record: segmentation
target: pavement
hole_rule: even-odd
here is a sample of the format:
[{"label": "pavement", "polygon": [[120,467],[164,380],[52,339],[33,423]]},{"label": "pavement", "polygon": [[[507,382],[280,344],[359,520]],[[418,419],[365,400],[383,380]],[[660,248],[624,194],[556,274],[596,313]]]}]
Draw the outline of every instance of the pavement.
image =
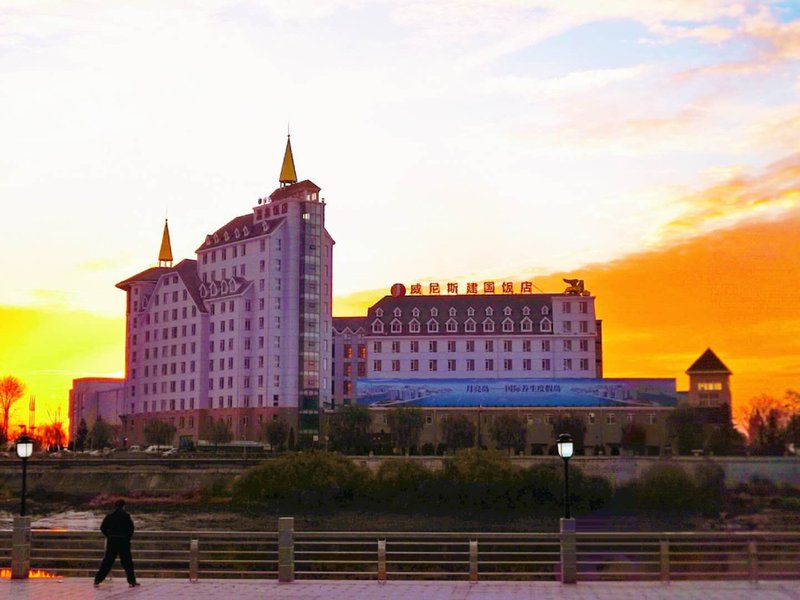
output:
[{"label": "pavement", "polygon": [[95,590],[91,578],[67,578],[63,579],[0,580],[0,600],[80,600],[87,599],[110,600],[179,600],[230,599],[243,600],[273,598],[283,600],[521,600],[709,600],[800,600],[800,581],[764,582],[756,584],[740,581],[690,581],[665,584],[646,582],[581,582],[573,586],[550,582],[481,582],[474,584],[463,582],[416,581],[379,583],[375,581],[299,581],[281,584],[273,580],[202,579],[194,584],[185,579],[141,579],[141,587],[129,588],[123,578],[105,582]]}]

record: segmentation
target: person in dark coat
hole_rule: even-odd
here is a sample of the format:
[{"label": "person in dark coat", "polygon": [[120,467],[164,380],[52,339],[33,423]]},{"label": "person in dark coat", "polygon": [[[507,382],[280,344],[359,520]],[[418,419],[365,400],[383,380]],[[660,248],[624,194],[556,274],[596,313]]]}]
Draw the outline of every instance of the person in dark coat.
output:
[{"label": "person in dark coat", "polygon": [[131,588],[141,585],[136,580],[130,546],[130,541],[134,533],[134,526],[132,518],[124,509],[125,501],[121,499],[116,501],[114,510],[105,517],[100,528],[107,540],[105,554],[99,569],[94,578],[94,585],[98,586],[103,581],[110,571],[118,554],[122,566],[126,573],[128,583]]}]

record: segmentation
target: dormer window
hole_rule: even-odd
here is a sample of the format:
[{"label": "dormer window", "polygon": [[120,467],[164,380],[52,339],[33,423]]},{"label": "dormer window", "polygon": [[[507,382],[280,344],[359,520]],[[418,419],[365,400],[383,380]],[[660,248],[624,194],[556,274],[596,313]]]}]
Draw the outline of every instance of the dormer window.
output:
[{"label": "dormer window", "polygon": [[504,315],[506,316],[510,316],[512,313],[512,309],[508,306],[504,308]]},{"label": "dormer window", "polygon": [[487,307],[485,310],[485,315],[488,316],[493,316],[493,308],[491,307]]},{"label": "dormer window", "polygon": [[262,222],[262,230],[263,232],[267,232],[269,228],[269,227],[266,221]]},{"label": "dormer window", "polygon": [[375,313],[377,317],[383,317],[384,313],[384,312],[382,308],[377,308],[379,309],[376,309]]},{"label": "dormer window", "polygon": [[213,297],[218,295],[218,290],[217,286],[215,282],[211,282],[209,290],[211,296]]},{"label": "dormer window", "polygon": [[211,235],[207,235],[206,238],[206,245],[210,245],[212,242],[212,237]]},{"label": "dormer window", "polygon": [[446,323],[446,331],[449,333],[457,332],[457,322],[454,318],[450,318]]},{"label": "dormer window", "polygon": [[230,236],[227,230],[226,230],[223,235],[224,240],[227,241],[230,239]]},{"label": "dormer window", "polygon": [[502,324],[502,328],[503,332],[513,332],[513,322],[511,318],[505,318]]},{"label": "dormer window", "polygon": [[395,308],[393,312],[394,317],[400,317],[402,313],[402,312],[400,308]]},{"label": "dormer window", "polygon": [[215,233],[213,237],[214,244],[219,242],[219,238],[218,234]]},{"label": "dormer window", "polygon": [[245,225],[243,228],[243,234],[245,237],[249,235],[249,228]]},{"label": "dormer window", "polygon": [[488,318],[484,320],[482,324],[484,333],[485,332],[494,332],[494,323],[492,319]]},{"label": "dormer window", "polygon": [[402,324],[400,320],[398,319],[393,319],[391,323],[391,333],[401,333],[402,329]]},{"label": "dormer window", "polygon": [[433,307],[430,311],[430,315],[433,317],[438,317],[438,308]]},{"label": "dormer window", "polygon": [[427,327],[428,333],[438,333],[439,329],[439,325],[437,321],[433,319],[430,319],[427,323]]},{"label": "dormer window", "polygon": [[451,317],[455,317],[457,312],[455,308],[453,307],[452,306],[449,310],[449,316]]},{"label": "dormer window", "polygon": [[530,307],[526,306],[524,306],[522,312],[524,316],[526,316],[530,315]]},{"label": "dormer window", "polygon": [[521,331],[526,332],[532,332],[532,327],[533,323],[530,318],[526,317],[522,319],[521,324]]},{"label": "dormer window", "polygon": [[409,332],[412,333],[419,333],[420,331],[420,322],[415,318],[410,321],[409,326]]},{"label": "dormer window", "polygon": [[228,282],[224,280],[220,283],[220,289],[222,294],[227,294],[228,292]]},{"label": "dormer window", "polygon": [[540,330],[543,332],[551,332],[552,330],[552,322],[548,319],[550,318],[544,317],[540,322]]},{"label": "dormer window", "polygon": [[415,317],[419,317],[420,313],[419,309],[416,307],[415,306],[412,310],[412,316]]},{"label": "dormer window", "polygon": [[238,288],[238,284],[237,283],[234,279],[230,279],[228,284],[229,290],[232,293],[236,292]]},{"label": "dormer window", "polygon": [[238,239],[241,237],[241,233],[238,227],[235,230],[234,234],[236,239]]},{"label": "dormer window", "polygon": [[465,332],[470,333],[474,333],[476,330],[476,322],[474,319],[470,318],[466,320],[464,326],[465,328]]},{"label": "dormer window", "polygon": [[206,298],[208,295],[208,290],[205,284],[201,284],[201,285],[199,289],[201,297],[202,298]]},{"label": "dormer window", "polygon": [[471,307],[468,307],[467,312],[467,316],[469,317],[473,317],[475,314],[475,309]]},{"label": "dormer window", "polygon": [[383,333],[384,331],[384,327],[383,322],[377,319],[372,322],[372,333]]}]

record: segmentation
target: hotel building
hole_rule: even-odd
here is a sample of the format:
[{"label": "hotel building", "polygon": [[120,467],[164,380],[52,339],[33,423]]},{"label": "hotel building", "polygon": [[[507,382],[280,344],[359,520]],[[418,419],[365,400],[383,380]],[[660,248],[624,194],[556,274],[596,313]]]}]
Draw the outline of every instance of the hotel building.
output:
[{"label": "hotel building", "polygon": [[319,407],[330,402],[330,357],[332,254],[334,241],[325,228],[325,201],[319,196],[320,188],[309,180],[297,181],[291,145],[288,139],[279,180],[281,186],[246,213],[233,219],[208,235],[196,251],[196,259],[185,259],[173,266],[169,230],[165,223],[158,266],[147,269],[117,284],[127,294],[124,411],[120,418],[130,443],[142,443],[144,423],[155,418],[175,425],[180,442],[199,439],[207,422],[223,419],[237,439],[256,439],[261,423],[282,413],[301,439],[319,434]]}]

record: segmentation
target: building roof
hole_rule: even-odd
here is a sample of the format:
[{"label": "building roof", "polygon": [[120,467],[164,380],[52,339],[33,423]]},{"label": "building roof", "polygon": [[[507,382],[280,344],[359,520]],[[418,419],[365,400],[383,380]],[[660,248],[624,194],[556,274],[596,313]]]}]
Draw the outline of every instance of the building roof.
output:
[{"label": "building roof", "polygon": [[207,312],[202,298],[200,292],[201,281],[198,274],[197,267],[197,261],[192,259],[184,259],[175,266],[173,270],[177,272],[195,303],[201,312]]},{"label": "building roof", "polygon": [[133,283],[142,282],[157,282],[162,275],[173,270],[171,267],[151,267],[125,280],[116,284],[116,287],[120,289],[125,289]]},{"label": "building roof", "polygon": [[158,258],[159,262],[165,261],[171,264],[173,261],[170,238],[167,219],[166,218]]},{"label": "building roof", "polygon": [[258,222],[254,222],[253,212],[234,218],[211,234],[207,235],[205,241],[195,252],[199,252],[243,241],[272,233],[286,218],[280,217]]},{"label": "building roof", "polygon": [[295,196],[304,191],[313,193],[322,190],[318,186],[309,180],[303,180],[303,181],[282,187],[277,189],[268,197],[272,202],[279,200]]},{"label": "building roof", "polygon": [[344,333],[348,328],[352,333],[356,333],[360,329],[364,329],[366,322],[366,318],[362,316],[358,317],[348,316],[350,317],[332,317],[332,328],[338,333]]},{"label": "building roof", "polygon": [[287,142],[284,156],[279,178],[279,182],[282,184],[293,184],[297,182],[297,178],[290,141],[290,136],[287,134]]},{"label": "building roof", "polygon": [[[421,326],[417,334],[427,335],[426,323],[431,320],[438,322],[440,334],[449,333],[462,333],[495,335],[502,332],[501,323],[509,317],[513,322],[513,330],[507,333],[522,333],[521,324],[526,318],[531,320],[531,328],[524,333],[551,332],[541,327],[542,320],[546,319],[552,323],[553,317],[552,300],[554,296],[562,297],[562,294],[480,294],[478,295],[418,295],[398,297],[385,296],[367,310],[367,327],[371,327],[376,320],[382,321],[384,326],[384,334],[390,335],[390,325],[393,320],[399,318],[404,324],[416,318]],[[494,331],[484,332],[481,326],[485,319],[491,319],[497,327]],[[456,331],[446,331],[446,323],[452,318],[456,321]],[[470,318],[478,325],[475,331],[467,331],[466,324]],[[400,309],[401,315],[395,318],[395,309]],[[412,333],[403,328],[402,335]],[[419,315],[414,317],[414,309],[419,310]],[[431,313],[434,308],[439,313],[435,316]],[[474,315],[469,314],[469,308],[474,309]],[[491,316],[485,313],[491,307]],[[455,311],[451,317],[451,308]]]},{"label": "building roof", "polygon": [[722,373],[730,375],[732,373],[710,348],[707,348],[705,352],[687,369],[686,374],[712,373]]}]

